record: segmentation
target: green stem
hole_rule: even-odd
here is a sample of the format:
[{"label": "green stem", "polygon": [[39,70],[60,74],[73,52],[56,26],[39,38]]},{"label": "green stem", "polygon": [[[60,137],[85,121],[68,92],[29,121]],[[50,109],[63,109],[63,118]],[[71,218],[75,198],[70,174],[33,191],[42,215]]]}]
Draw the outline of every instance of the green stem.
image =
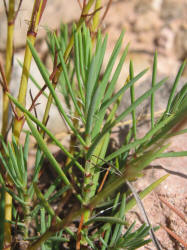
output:
[{"label": "green stem", "polygon": [[[46,2],[46,0],[35,0],[32,13],[30,25],[27,34],[27,40],[29,40],[33,46],[34,46],[36,38],[38,27]],[[30,49],[27,42],[25,52],[24,61],[21,79],[18,98],[19,103],[25,106],[26,102],[26,96],[29,73],[31,64],[32,56]],[[13,126],[13,133],[16,140],[18,141],[19,139],[23,124],[24,120],[23,119],[23,114],[18,107],[17,109],[16,107],[16,111],[17,117],[16,115],[15,120]]]},{"label": "green stem", "polygon": [[[157,66],[157,52],[155,52],[153,67],[152,82],[152,87],[154,87],[156,83]],[[154,125],[154,104],[155,100],[155,96],[154,92],[151,96],[151,126],[153,129]]]},{"label": "green stem", "polygon": [[94,32],[96,32],[100,22],[100,11],[98,11],[101,7],[101,0],[96,0],[95,6],[95,10],[96,12],[93,17],[93,19],[92,32],[96,33]]},{"label": "green stem", "polygon": [[[137,110],[133,109],[131,114],[132,114],[133,130],[134,141],[135,139],[136,141],[136,111]],[[130,88],[131,99],[131,103],[132,105],[135,101],[135,92],[134,83]],[[130,61],[130,79],[131,81],[134,77],[134,74],[133,65],[132,61]]]},{"label": "green stem", "polygon": [[[5,71],[5,75],[7,82],[8,88],[10,83],[12,70],[13,56],[13,41],[14,31],[15,11],[15,0],[9,0],[9,7],[7,19],[8,19],[7,26],[7,32],[6,53],[6,60]],[[2,135],[6,141],[6,137],[8,125],[9,105],[9,99],[5,91],[3,94],[3,108],[2,129]],[[7,192],[5,192],[5,221],[9,220],[10,222],[12,219],[12,196]],[[11,226],[9,223],[5,222],[4,227],[5,232],[4,233],[4,247],[11,245],[11,239],[12,241],[11,232]],[[7,183],[11,182],[8,176],[7,181]],[[6,249],[8,250],[11,248],[9,247]]]},{"label": "green stem", "polygon": [[[9,6],[7,27],[7,33],[6,52],[6,57],[5,74],[8,86],[9,88],[9,82],[10,84],[12,70],[13,58],[13,41],[14,31],[15,13],[15,0],[9,0]],[[5,139],[7,131],[8,123],[9,103],[9,99],[6,93],[4,91],[3,96],[3,109],[2,128],[2,134]]]}]

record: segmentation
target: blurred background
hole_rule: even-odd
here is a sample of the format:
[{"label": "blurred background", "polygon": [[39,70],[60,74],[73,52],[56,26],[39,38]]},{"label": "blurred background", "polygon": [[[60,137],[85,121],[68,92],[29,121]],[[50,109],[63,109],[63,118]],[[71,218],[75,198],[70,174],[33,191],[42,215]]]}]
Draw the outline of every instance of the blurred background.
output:
[{"label": "blurred background", "polygon": [[[113,0],[110,8],[102,27],[105,31],[109,33],[109,42],[108,49],[110,52],[123,27],[126,31],[125,44],[130,41],[131,45],[130,49],[131,57],[136,65],[137,70],[141,69],[151,63],[155,49],[157,49],[159,53],[159,61],[158,70],[166,75],[171,73],[175,74],[178,67],[179,62],[183,60],[187,57],[187,0]],[[44,41],[45,35],[45,26],[52,30],[57,29],[61,22],[66,23],[71,23],[77,20],[80,15],[80,8],[77,0],[48,0],[46,9],[42,18],[37,41],[41,55],[47,59],[45,53],[47,48]],[[15,41],[15,49],[16,53],[22,53],[24,50],[26,34],[34,0],[23,0],[20,12],[16,20]],[[6,40],[6,17],[4,11],[3,0],[0,3],[0,55],[3,59],[4,56]],[[104,11],[109,0],[103,0],[103,11]]]},{"label": "blurred background", "polygon": [[[156,103],[156,110],[159,111],[165,108],[166,102],[178,69],[181,63],[187,56],[187,0],[113,0],[106,17],[101,27],[104,33],[108,33],[108,45],[103,67],[104,69],[110,56],[115,43],[123,28],[126,31],[123,48],[130,42],[130,49],[124,66],[118,82],[117,88],[121,87],[125,82],[128,75],[128,65],[130,58],[133,61],[135,74],[136,74],[148,67],[150,67],[149,71],[142,80],[137,83],[137,97],[150,87],[151,79],[153,57],[156,49],[158,52],[158,80],[169,75],[168,81],[158,93],[159,102]],[[67,23],[71,28],[71,24],[80,18],[81,10],[77,0],[48,0],[47,5],[40,24],[36,42],[36,48],[42,60],[48,68],[50,73],[52,70],[52,63],[45,40],[46,36],[46,28],[52,31],[59,28],[61,23]],[[34,0],[23,0],[16,22],[16,26],[14,36],[15,40],[14,47],[15,51],[14,60],[14,70],[12,78],[12,92],[16,97],[20,79],[21,69],[17,62],[17,59],[23,61],[26,36]],[[3,0],[0,3],[0,58],[3,62],[5,57],[6,37],[7,23],[4,9]],[[57,132],[65,128],[61,118],[57,115],[54,107],[49,124],[49,127]],[[33,63],[31,68],[31,72],[40,84],[44,84],[35,64]],[[122,103],[121,109],[126,108],[129,104],[129,99],[127,96]],[[187,79],[187,66],[186,68],[179,88]],[[109,0],[102,0],[103,6],[101,12],[104,12]],[[56,127],[53,126],[53,118],[59,117]],[[42,116],[43,110],[38,107],[38,116]],[[35,88],[32,83],[32,90],[34,96],[37,93]],[[141,112],[146,113],[145,107],[149,105],[145,103]],[[28,106],[31,98],[28,95]],[[46,102],[45,97],[41,102]],[[17,4],[20,2],[15,0]]]}]

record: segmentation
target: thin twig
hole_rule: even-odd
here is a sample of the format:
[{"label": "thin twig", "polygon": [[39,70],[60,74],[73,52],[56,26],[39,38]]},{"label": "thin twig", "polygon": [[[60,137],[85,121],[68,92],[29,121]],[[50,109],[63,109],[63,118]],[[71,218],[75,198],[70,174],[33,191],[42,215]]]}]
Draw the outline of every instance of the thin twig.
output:
[{"label": "thin twig", "polygon": [[114,166],[110,161],[110,163],[106,161],[98,156],[92,154],[92,156],[93,156],[104,162],[105,164],[110,165],[111,169],[112,167],[113,169],[117,175],[122,176],[122,175],[121,171]]},{"label": "thin twig", "polygon": [[6,0],[3,0],[5,11],[7,17],[8,19],[8,8],[6,2]]},{"label": "thin twig", "polygon": [[81,8],[83,8],[81,3],[80,0],[77,0],[77,1],[79,5],[81,10],[83,9]]},{"label": "thin twig", "polygon": [[23,0],[20,0],[19,3],[17,10],[15,11],[14,20],[15,22],[15,18],[16,19],[18,14]]},{"label": "thin twig", "polygon": [[113,0],[109,0],[109,1],[106,8],[104,13],[100,21],[100,23],[99,25],[100,27],[103,22],[106,16],[111,5]]},{"label": "thin twig", "polygon": [[98,192],[100,192],[101,191],[103,187],[107,177],[110,171],[111,167],[112,166],[108,167],[108,168],[104,176],[100,186],[99,185]]},{"label": "thin twig", "polygon": [[165,226],[164,225],[160,225],[167,233],[180,243],[186,248],[187,248],[187,242],[186,242],[183,240],[175,233]]},{"label": "thin twig", "polygon": [[84,11],[84,10],[86,6],[86,0],[83,1],[83,6],[82,10]]},{"label": "thin twig", "polygon": [[[33,104],[34,99],[32,93],[31,89],[30,88],[29,93],[31,98],[32,104]],[[38,119],[36,108],[37,103],[36,105],[31,105],[32,106],[33,106],[34,111],[36,119],[37,117]],[[37,128],[39,132],[39,127],[37,123]],[[29,111],[30,111],[30,110],[29,109]]]},{"label": "thin twig", "polygon": [[35,106],[37,105],[35,104],[37,100],[44,91],[46,89],[47,85],[44,85],[40,90],[38,93],[32,101],[31,105],[29,109],[30,112],[34,107]]},{"label": "thin twig", "polygon": [[0,71],[2,79],[1,84],[3,88],[3,90],[4,92],[9,91],[8,86],[8,85],[5,74],[3,68],[1,61],[0,62]]},{"label": "thin twig", "polygon": [[94,15],[104,7],[101,7],[95,10],[91,13],[90,14],[82,15],[82,17],[85,17],[83,18],[88,17],[90,18],[86,21],[87,27],[91,21],[92,20]]},{"label": "thin twig", "polygon": [[91,17],[92,18],[96,13],[102,9],[102,7],[99,8],[88,14],[83,14],[80,16],[85,18],[86,17]]},{"label": "thin twig", "polygon": [[80,250],[80,246],[81,236],[81,231],[83,226],[84,218],[84,213],[83,215],[82,213],[81,218],[78,229],[77,234],[76,249],[76,250]]},{"label": "thin twig", "polygon": [[[2,86],[4,92],[6,92],[10,93],[8,86],[8,85],[5,75],[2,65],[1,60],[0,63],[0,72],[2,77],[2,81],[0,81],[0,83]],[[10,101],[11,107],[14,114],[16,118],[17,120],[18,118],[18,120],[23,118],[24,117],[19,118],[17,114],[13,104],[12,101]]]},{"label": "thin twig", "polygon": [[173,212],[177,214],[186,224],[187,222],[187,221],[184,215],[178,210],[168,202],[161,197],[158,197],[162,202],[172,210],[173,210]]},{"label": "thin twig", "polygon": [[152,240],[157,250],[161,250],[160,244],[159,243],[155,235],[151,225],[150,223],[147,215],[141,200],[139,196],[134,188],[131,183],[127,180],[126,181],[126,182],[129,188],[133,194],[135,199],[136,199],[137,204],[144,218],[145,223],[150,227],[149,233]]}]

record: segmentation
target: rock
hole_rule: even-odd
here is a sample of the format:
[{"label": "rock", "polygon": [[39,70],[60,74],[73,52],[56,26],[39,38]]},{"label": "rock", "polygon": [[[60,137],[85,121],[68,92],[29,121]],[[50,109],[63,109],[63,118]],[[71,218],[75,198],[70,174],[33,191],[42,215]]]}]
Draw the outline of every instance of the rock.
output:
[{"label": "rock", "polygon": [[175,40],[175,46],[176,54],[177,58],[181,60],[185,60],[187,57],[187,25],[185,26],[186,25],[181,25],[181,26],[176,35]]},{"label": "rock", "polygon": [[134,5],[136,6],[134,7],[136,12],[141,14],[145,14],[147,12],[151,10],[158,11],[156,12],[160,11],[163,1],[164,0],[144,0],[140,1],[136,1],[138,2]]},{"label": "rock", "polygon": [[159,74],[163,76],[167,76],[171,78],[174,78],[176,75],[180,66],[181,62],[175,58],[168,56],[170,55],[165,56],[167,55],[160,55],[158,58],[158,70]]},{"label": "rock", "polygon": [[150,9],[151,11],[152,5],[152,1],[150,0],[144,0],[140,1],[137,1],[137,2],[134,7],[135,12],[139,13],[140,14],[144,14],[148,12]]},{"label": "rock", "polygon": [[161,24],[161,23],[160,19],[159,19],[157,14],[153,11],[150,11],[144,14],[145,15],[140,15],[136,20],[134,24],[133,29],[134,32],[138,32],[140,33],[146,31],[152,30],[152,31],[156,32],[156,30],[160,28]]},{"label": "rock", "polygon": [[161,18],[168,22],[174,19],[181,18],[185,18],[187,5],[186,5],[184,0],[164,0],[163,3],[161,10]]},{"label": "rock", "polygon": [[165,26],[167,27],[163,27],[160,31],[158,35],[155,40],[155,42],[158,48],[158,51],[161,51],[163,53],[169,54],[172,50],[173,49],[175,33],[174,32],[169,26]]},{"label": "rock", "polygon": [[156,12],[160,11],[161,8],[163,3],[163,0],[153,0],[152,2],[152,6],[153,10],[158,11]]},{"label": "rock", "polygon": [[[147,52],[151,52],[151,51],[153,52],[155,50],[154,43],[153,43],[155,39],[155,34],[150,30],[151,31],[146,31],[140,32],[139,36],[138,34],[136,45],[134,44],[137,48],[137,49],[139,48],[140,50],[140,48],[145,51],[146,50]],[[145,50],[145,44],[147,44],[148,45]]]}]

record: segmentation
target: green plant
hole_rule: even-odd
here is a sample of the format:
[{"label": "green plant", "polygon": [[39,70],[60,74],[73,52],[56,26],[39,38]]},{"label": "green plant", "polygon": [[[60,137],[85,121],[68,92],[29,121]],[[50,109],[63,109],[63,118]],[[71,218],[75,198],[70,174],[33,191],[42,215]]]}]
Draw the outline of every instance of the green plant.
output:
[{"label": "green plant", "polygon": [[[26,92],[22,93],[22,83],[18,99],[14,98],[9,91],[6,78],[1,65],[2,84],[4,92],[9,98],[14,111],[16,119],[14,124],[12,141],[7,143],[3,134],[1,138],[2,150],[0,157],[8,178],[8,182],[5,173],[0,174],[1,190],[1,202],[2,220],[9,225],[14,223],[21,232],[22,239],[29,242],[27,249],[36,249],[40,246],[44,249],[60,249],[62,242],[68,242],[72,244],[72,248],[80,249],[84,248],[99,249],[135,249],[149,242],[145,237],[149,234],[158,250],[159,244],[140,201],[169,176],[167,175],[157,180],[138,195],[134,189],[131,181],[141,176],[142,170],[155,159],[162,157],[186,156],[187,152],[165,152],[170,138],[179,134],[186,133],[186,129],[179,129],[186,120],[187,108],[187,83],[176,95],[176,88],[186,63],[182,64],[173,85],[166,110],[156,122],[154,118],[154,93],[165,83],[166,79],[156,83],[157,54],[155,53],[152,82],[150,89],[137,99],[135,99],[136,82],[146,73],[147,69],[134,76],[133,62],[129,66],[129,75],[120,90],[115,93],[115,87],[126,58],[129,45],[124,49],[116,68],[114,66],[121,50],[124,32],[122,32],[114,48],[107,65],[103,70],[102,66],[107,46],[107,36],[103,36],[98,28],[99,24],[99,12],[101,5],[101,1],[84,1],[82,14],[77,25],[73,25],[70,37],[66,25],[62,25],[58,34],[48,31],[48,45],[54,65],[51,75],[40,59],[35,49],[33,40],[28,37],[26,50],[29,55],[29,64],[32,55],[44,80],[45,86],[41,87],[27,69],[27,75],[39,89],[38,95],[34,98],[30,110],[26,109],[23,100]],[[67,125],[71,136],[69,150],[47,129],[47,122],[52,102],[54,103]],[[107,152],[113,128],[129,114],[132,114],[132,126],[122,145],[112,153]],[[145,100],[151,97],[150,109],[151,113],[151,128],[144,137],[138,138],[136,134],[137,128],[136,108]],[[145,218],[145,224],[133,233],[134,223],[128,226],[124,216],[137,202]],[[29,142],[29,134],[35,137],[37,146],[34,170],[31,181],[28,181],[27,169]],[[42,192],[40,184],[40,175],[46,171],[43,162],[47,158],[56,174],[56,179],[49,179],[46,189]],[[33,109],[37,110],[36,105],[38,99],[43,93],[48,100],[42,122],[32,113]],[[49,138],[66,157],[63,168],[49,149],[45,137]],[[131,105],[118,116],[115,114],[125,91],[130,87],[131,99]],[[13,218],[7,218],[3,215],[6,210],[5,193],[9,194],[13,199]],[[26,133],[26,138],[23,146],[19,145],[19,137],[24,120],[28,125],[31,131]],[[76,233],[69,226],[80,217],[79,226],[75,225]],[[62,103],[56,92],[57,87],[64,98],[66,104]],[[65,208],[57,212],[53,208],[54,203]],[[35,236],[30,235],[29,228],[34,224]],[[88,15],[91,7],[95,2],[95,10],[92,15]],[[122,185],[127,186],[126,191],[119,191]],[[67,208],[68,204],[72,204],[73,208],[69,212]],[[2,222],[0,229],[3,235],[5,230]],[[46,88],[50,91],[49,96],[44,93]],[[64,105],[68,108],[68,115],[64,108]],[[1,240],[1,247],[4,240],[2,235]],[[23,67],[23,75],[25,68],[25,61]],[[16,204],[21,209],[15,209]],[[123,227],[129,228],[124,232]],[[135,197],[127,200],[131,195]],[[42,1],[38,6],[42,7]],[[104,175],[101,170],[105,171]]]}]

